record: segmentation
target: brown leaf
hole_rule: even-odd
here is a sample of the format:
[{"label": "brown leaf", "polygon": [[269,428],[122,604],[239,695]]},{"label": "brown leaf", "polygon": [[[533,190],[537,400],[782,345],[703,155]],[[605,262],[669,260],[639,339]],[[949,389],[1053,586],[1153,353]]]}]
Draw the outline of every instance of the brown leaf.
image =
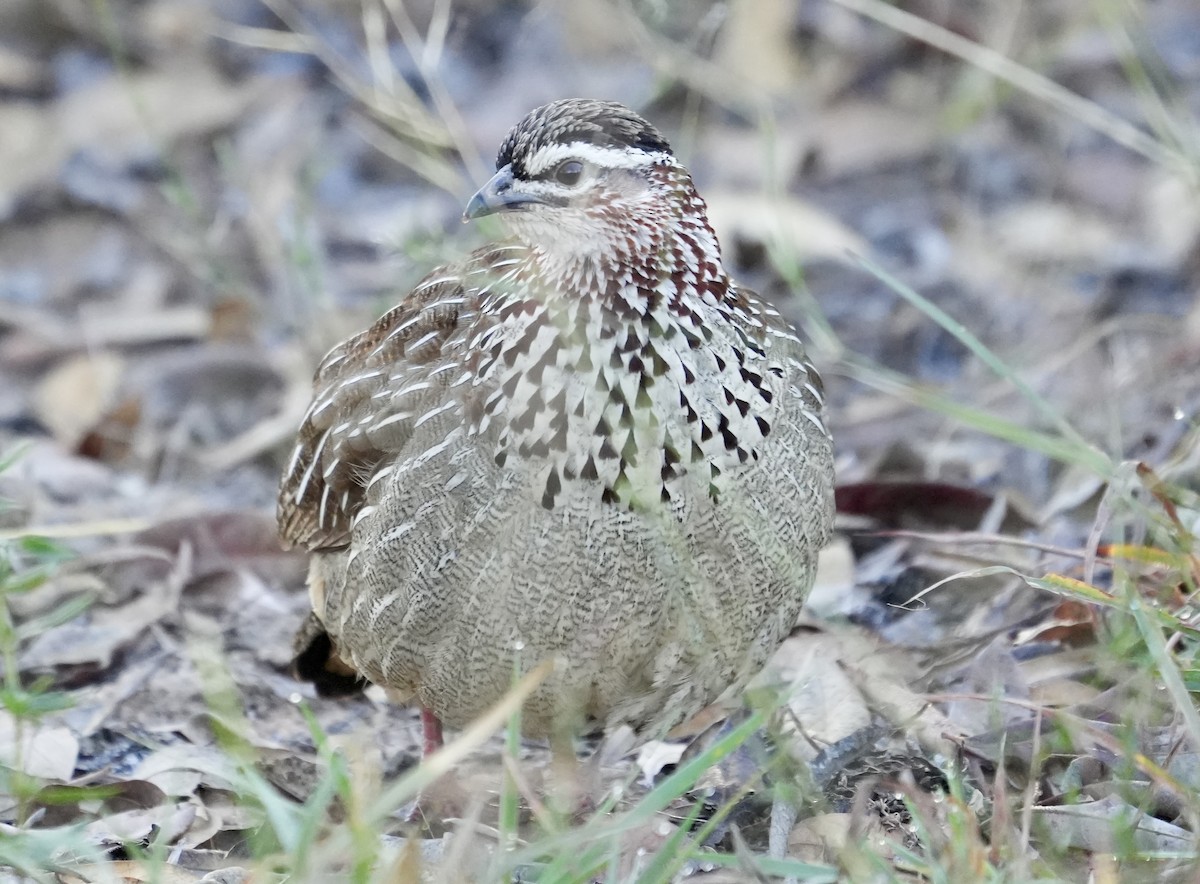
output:
[{"label": "brown leaf", "polygon": [[936,482],[873,481],[838,485],[836,491],[837,511],[842,514],[869,517],[885,527],[895,528],[906,527],[915,520],[924,525],[965,530],[975,529],[994,502],[993,496],[973,488]]},{"label": "brown leaf", "polygon": [[44,376],[35,393],[34,410],[38,417],[51,431],[64,449],[73,451],[78,444],[97,423],[114,400],[123,372],[123,360],[116,354],[109,351],[99,351],[66,358]]},{"label": "brown leaf", "polygon": [[137,542],[175,553],[185,542],[192,549],[194,561],[192,579],[239,568],[247,568],[267,579],[279,579],[281,567],[287,576],[302,575],[306,568],[306,556],[293,551],[285,551],[280,544],[274,514],[251,510],[207,512],[199,515],[162,522],[138,535]]}]

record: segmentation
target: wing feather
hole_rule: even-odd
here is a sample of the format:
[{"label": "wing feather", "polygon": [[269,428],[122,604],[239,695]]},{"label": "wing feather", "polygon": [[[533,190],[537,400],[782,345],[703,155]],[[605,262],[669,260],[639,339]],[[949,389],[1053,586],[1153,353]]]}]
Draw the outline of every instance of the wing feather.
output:
[{"label": "wing feather", "polygon": [[461,276],[441,267],[427,276],[402,303],[389,311],[367,329],[331,350],[319,365],[314,378],[314,397],[300,428],[295,448],[281,482],[277,510],[280,534],[286,544],[313,550],[334,548],[348,543],[354,516],[363,504],[366,486],[391,455],[402,449],[410,436],[414,417],[420,415],[441,384],[433,379],[445,376],[446,345],[468,318],[467,293]]}]

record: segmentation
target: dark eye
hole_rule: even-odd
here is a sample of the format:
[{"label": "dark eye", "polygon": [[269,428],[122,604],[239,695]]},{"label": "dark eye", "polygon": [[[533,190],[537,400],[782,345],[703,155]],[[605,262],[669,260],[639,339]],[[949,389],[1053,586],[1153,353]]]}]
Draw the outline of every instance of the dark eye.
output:
[{"label": "dark eye", "polygon": [[579,182],[582,176],[584,168],[582,162],[575,160],[568,160],[559,164],[555,171],[554,176],[559,183],[569,186],[573,186]]}]

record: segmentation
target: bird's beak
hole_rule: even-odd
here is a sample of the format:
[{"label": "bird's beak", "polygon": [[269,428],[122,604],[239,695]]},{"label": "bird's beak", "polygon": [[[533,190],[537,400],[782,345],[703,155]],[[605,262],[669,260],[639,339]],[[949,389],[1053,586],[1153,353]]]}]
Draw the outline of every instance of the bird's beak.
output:
[{"label": "bird's beak", "polygon": [[539,198],[531,195],[512,191],[513,179],[511,165],[505,165],[481,188],[474,195],[467,204],[463,214],[463,222],[499,212],[519,209],[527,205],[542,202]]}]

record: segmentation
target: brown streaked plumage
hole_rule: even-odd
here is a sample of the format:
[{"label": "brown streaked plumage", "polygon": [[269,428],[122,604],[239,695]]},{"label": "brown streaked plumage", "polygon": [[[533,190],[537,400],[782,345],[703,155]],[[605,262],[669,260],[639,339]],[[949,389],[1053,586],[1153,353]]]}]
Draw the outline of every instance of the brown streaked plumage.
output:
[{"label": "brown streaked plumage", "polygon": [[502,213],[512,238],[481,248],[460,264],[439,268],[372,327],[334,349],[317,369],[314,397],[281,485],[278,520],[284,541],[310,550],[313,608],[328,637],[301,665],[306,672],[353,679],[331,653],[368,679],[408,695],[453,727],[463,725],[504,695],[515,672],[553,656],[561,664],[530,700],[522,723],[530,734],[575,727],[585,718],[662,730],[752,675],[789,631],[812,583],[817,553],[829,538],[832,520],[832,457],[819,379],[795,333],[773,308],[728,278],[702,200],[661,134],[629,109],[607,102],[568,99],[535,110],[513,129],[500,150],[496,175],[468,204],[467,216]]}]

